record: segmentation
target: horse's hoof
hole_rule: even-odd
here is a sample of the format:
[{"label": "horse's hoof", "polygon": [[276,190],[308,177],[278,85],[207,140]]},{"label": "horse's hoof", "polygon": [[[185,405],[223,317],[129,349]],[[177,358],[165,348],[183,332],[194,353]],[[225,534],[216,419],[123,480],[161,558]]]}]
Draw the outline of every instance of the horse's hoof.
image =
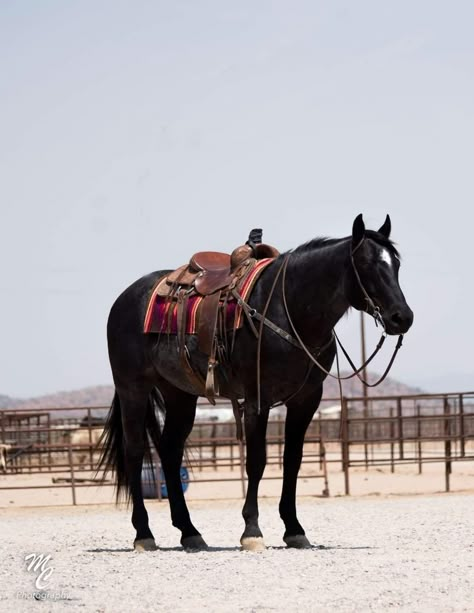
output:
[{"label": "horse's hoof", "polygon": [[240,541],[243,552],[244,551],[260,552],[265,550],[266,546],[264,542],[263,537],[242,537]]},{"label": "horse's hoof", "polygon": [[191,552],[200,551],[204,551],[208,549],[208,546],[204,540],[201,535],[192,535],[194,536],[184,537],[181,540],[181,544],[186,551]]},{"label": "horse's hoof", "polygon": [[136,552],[154,551],[158,549],[155,542],[154,538],[145,538],[147,539],[143,539],[135,540],[134,544],[134,548]]},{"label": "horse's hoof", "polygon": [[283,538],[283,539],[286,544],[289,548],[305,549],[312,548],[312,546],[310,542],[305,535],[290,535]]}]

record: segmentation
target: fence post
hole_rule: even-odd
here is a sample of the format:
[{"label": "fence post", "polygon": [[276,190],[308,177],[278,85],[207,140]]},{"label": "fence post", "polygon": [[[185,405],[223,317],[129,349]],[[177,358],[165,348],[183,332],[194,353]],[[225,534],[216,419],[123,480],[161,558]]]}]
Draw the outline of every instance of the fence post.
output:
[{"label": "fence post", "polygon": [[349,465],[350,461],[349,454],[349,439],[348,416],[347,398],[343,396],[341,407],[341,452],[344,475],[345,495],[350,495],[349,470]]},{"label": "fence post", "polygon": [[155,466],[156,474],[155,482],[156,488],[156,497],[160,503],[162,500],[162,490],[161,467],[161,462],[158,454],[156,449],[154,445],[150,445],[151,451],[152,449],[150,461],[151,459],[151,474],[153,475],[154,471],[152,466]]},{"label": "fence post", "polygon": [[242,496],[244,499],[246,496],[245,472],[245,454],[244,441],[239,439],[239,451],[240,469]]},{"label": "fence post", "polygon": [[465,456],[465,419],[463,399],[463,394],[459,394],[459,403],[460,425],[460,430],[459,434],[460,442],[460,449],[461,457],[464,458]]},{"label": "fence post", "polygon": [[420,418],[421,414],[420,405],[416,404],[417,427],[416,430],[417,440],[418,462],[418,473],[422,475],[422,453],[421,430],[421,420]]},{"label": "fence post", "polygon": [[451,466],[451,442],[450,438],[451,432],[450,406],[446,396],[444,398],[444,413],[446,417],[444,421],[445,447],[445,486],[446,492],[450,492],[450,476],[452,467]]},{"label": "fence post", "polygon": [[41,426],[39,414],[36,418],[37,435],[38,449],[38,464],[39,472],[42,472],[42,444],[40,426]]},{"label": "fence post", "polygon": [[202,424],[199,424],[199,469],[202,473],[203,469],[203,432],[204,428]]},{"label": "fence post", "polygon": [[6,443],[7,442],[6,439],[5,422],[6,418],[4,414],[4,410],[1,410],[0,413],[0,420],[2,435],[2,443]]},{"label": "fence post", "polygon": [[282,444],[284,436],[283,431],[283,423],[284,423],[282,419],[278,419],[278,445],[279,465],[279,469],[282,469],[283,463],[283,453],[282,455],[283,444]]},{"label": "fence post", "polygon": [[87,410],[88,436],[89,442],[89,458],[90,470],[93,470],[93,459],[92,440],[92,433],[91,429],[92,425],[91,418],[91,411],[89,407]]},{"label": "fence post", "polygon": [[402,407],[401,398],[397,398],[397,416],[398,426],[399,448],[399,459],[402,460],[404,459],[404,451],[403,428],[403,422]]},{"label": "fence post", "polygon": [[68,447],[68,454],[70,469],[71,479],[71,483],[72,497],[74,507],[77,503],[76,500],[75,481],[74,466],[73,462],[72,449],[71,442],[69,442]]},{"label": "fence post", "polygon": [[47,413],[47,418],[48,438],[47,436],[48,444],[48,467],[50,471],[51,469],[52,460],[51,447],[52,442],[51,439],[51,418],[50,413]]},{"label": "fence post", "polygon": [[369,426],[368,419],[369,415],[368,402],[366,394],[366,389],[364,386],[364,391],[363,414],[363,427],[364,449],[364,454],[365,470],[368,471],[369,464],[368,447],[368,434]]},{"label": "fence post", "polygon": [[212,461],[214,468],[215,471],[217,471],[217,441],[216,443],[217,435],[217,427],[216,423],[213,423],[211,431],[212,445]]},{"label": "fence post", "polygon": [[322,494],[325,497],[329,497],[330,495],[328,479],[327,471],[326,452],[325,446],[322,438],[320,435],[319,440],[320,452],[320,464],[321,462],[323,467],[324,483],[324,488]]},{"label": "fence post", "polygon": [[317,435],[319,439],[319,452],[320,456],[319,461],[319,470],[321,471],[323,467],[323,461],[321,456],[322,444],[322,439],[321,418],[321,414],[318,410],[317,415]]},{"label": "fence post", "polygon": [[395,469],[394,456],[394,442],[395,436],[394,413],[394,408],[390,406],[390,426],[389,430],[390,434],[390,461],[391,473],[394,473]]}]

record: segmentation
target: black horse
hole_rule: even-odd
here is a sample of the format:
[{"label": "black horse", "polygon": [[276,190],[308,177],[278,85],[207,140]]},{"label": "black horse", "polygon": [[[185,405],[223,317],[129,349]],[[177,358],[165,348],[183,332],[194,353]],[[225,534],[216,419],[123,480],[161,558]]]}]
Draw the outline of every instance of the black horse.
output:
[{"label": "black horse", "polygon": [[[260,374],[256,377],[257,341],[247,322],[237,333],[231,359],[233,393],[244,400],[244,420],[247,460],[248,489],[243,510],[245,527],[241,540],[243,549],[256,550],[265,548],[258,522],[258,488],[266,463],[265,439],[269,410],[274,404],[284,401],[287,407],[285,438],[283,484],[279,510],[285,526],[284,540],[288,546],[301,548],[310,546],[296,513],[296,487],[305,433],[321,401],[323,381],[335,358],[336,349],[332,334],[335,325],[350,307],[369,312],[380,319],[388,334],[397,335],[406,333],[413,322],[413,314],[406,302],[398,283],[399,255],[390,238],[391,225],[389,216],[378,231],[366,230],[361,214],[354,220],[352,236],[340,239],[315,239],[276,259],[264,270],[249,299],[249,305],[259,313],[265,308],[269,294],[274,291],[265,317],[280,328],[302,340],[324,369],[315,366],[304,350],[266,327],[259,346]],[[170,271],[157,271],[139,279],[121,294],[112,307],[108,322],[108,348],[116,391],[105,430],[101,466],[115,471],[118,493],[125,491],[133,502],[132,523],[136,530],[135,549],[142,551],[156,549],[141,491],[141,470],[149,436],[159,452],[166,481],[173,525],[181,531],[181,545],[187,549],[206,549],[206,543],[192,523],[181,487],[180,470],[186,440],[193,426],[198,395],[185,375],[174,342],[157,342],[158,334],[143,334],[143,322],[149,296],[158,279]],[[204,375],[207,367],[207,358],[197,350],[195,336],[188,335],[186,341],[192,367]],[[156,402],[165,413],[162,433],[155,412]],[[220,380],[220,396],[231,396],[225,380]]]}]

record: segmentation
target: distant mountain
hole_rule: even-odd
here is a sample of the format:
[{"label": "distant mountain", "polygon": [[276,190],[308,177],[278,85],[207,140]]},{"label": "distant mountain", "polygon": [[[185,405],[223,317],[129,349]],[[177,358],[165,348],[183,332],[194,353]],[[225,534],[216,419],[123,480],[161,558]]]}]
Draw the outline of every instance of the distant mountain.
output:
[{"label": "distant mountain", "polygon": [[0,409],[5,408],[11,408],[15,407],[18,403],[18,400],[17,400],[5,395],[0,395]]},{"label": "distant mountain", "polygon": [[[380,385],[374,388],[368,388],[368,396],[393,396],[422,394],[426,392],[423,389],[405,384],[391,378],[387,377]],[[347,397],[361,397],[364,393],[362,384],[357,377],[342,382],[343,395]],[[339,386],[337,380],[329,377],[325,380],[324,387],[324,398],[339,398]],[[367,377],[369,383],[373,383],[377,381],[381,375],[377,373],[368,372]],[[347,376],[349,372],[343,372],[341,376]]]},{"label": "distant mountain", "polygon": [[[83,388],[79,390],[56,392],[58,393],[26,399],[9,398],[8,396],[0,396],[0,408],[23,409],[34,409],[59,407],[70,408],[109,406],[113,398],[114,388],[109,385],[103,385]],[[407,395],[423,393],[422,389],[406,385],[388,377],[379,387],[369,390],[369,395]],[[343,382],[343,395],[350,397],[363,396],[362,385],[357,377]],[[324,398],[338,398],[340,393],[336,379],[328,378],[324,385]],[[375,373],[368,373],[369,382],[375,381],[380,376]]]},{"label": "distant mountain", "polygon": [[66,408],[77,408],[88,407],[109,406],[112,400],[114,391],[113,386],[106,385],[82,388],[78,390],[66,391],[62,391],[52,394],[26,399],[9,399],[10,403],[5,405],[3,408],[24,409],[57,408],[57,407]]}]

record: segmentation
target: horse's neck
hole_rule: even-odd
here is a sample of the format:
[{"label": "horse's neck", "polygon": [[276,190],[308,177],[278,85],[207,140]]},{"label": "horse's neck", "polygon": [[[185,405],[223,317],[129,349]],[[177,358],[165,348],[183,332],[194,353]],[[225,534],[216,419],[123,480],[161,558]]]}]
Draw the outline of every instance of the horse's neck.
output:
[{"label": "horse's neck", "polygon": [[320,247],[300,253],[296,252],[290,259],[287,274],[286,290],[290,314],[298,333],[310,344],[318,344],[325,341],[333,328],[350,306],[345,293],[345,276],[348,268],[350,255],[350,247],[346,240],[333,244]]}]

